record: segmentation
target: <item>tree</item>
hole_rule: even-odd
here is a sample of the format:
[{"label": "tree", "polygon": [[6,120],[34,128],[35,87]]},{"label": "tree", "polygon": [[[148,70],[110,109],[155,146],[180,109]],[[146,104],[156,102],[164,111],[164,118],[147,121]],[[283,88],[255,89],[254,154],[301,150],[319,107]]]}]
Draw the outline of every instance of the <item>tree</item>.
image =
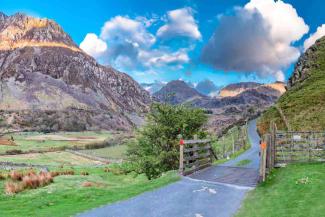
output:
[{"label": "tree", "polygon": [[170,170],[177,169],[178,167],[179,153],[179,142],[180,136],[185,139],[193,138],[195,134],[202,138],[207,134],[202,130],[202,126],[206,123],[207,117],[202,109],[191,108],[183,105],[172,105],[156,103],[151,106],[151,111],[148,115],[147,120],[147,125],[138,131],[137,138],[129,144],[128,155],[131,162],[139,173],[145,173],[150,179],[158,176],[163,172]]}]

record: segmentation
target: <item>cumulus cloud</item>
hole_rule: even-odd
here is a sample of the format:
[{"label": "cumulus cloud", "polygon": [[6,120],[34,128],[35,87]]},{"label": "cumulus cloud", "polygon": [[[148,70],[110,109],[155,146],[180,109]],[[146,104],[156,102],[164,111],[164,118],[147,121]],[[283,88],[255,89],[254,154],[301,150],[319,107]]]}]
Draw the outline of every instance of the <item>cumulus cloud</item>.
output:
[{"label": "cumulus cloud", "polygon": [[155,43],[155,38],[152,34],[147,31],[144,23],[138,20],[134,20],[127,17],[117,16],[106,22],[102,28],[100,35],[102,39],[111,41],[117,43],[122,43],[126,42],[134,44],[134,46],[150,46]]},{"label": "cumulus cloud", "polygon": [[317,28],[317,29],[315,33],[313,33],[309,36],[310,37],[306,39],[304,43],[304,49],[305,51],[310,47],[319,39],[324,36],[325,36],[325,24],[322,25]]},{"label": "cumulus cloud", "polygon": [[198,28],[197,22],[195,20],[193,16],[194,12],[192,8],[186,7],[187,8],[183,8],[175,10],[169,11],[167,14],[167,23],[159,28],[157,32],[157,36],[164,39],[169,39],[173,37],[185,37],[193,39],[197,39],[196,40],[201,38],[201,34]]},{"label": "cumulus cloud", "polygon": [[92,33],[88,33],[80,45],[80,48],[88,54],[96,58],[101,56],[107,49],[107,45],[106,42],[99,38],[98,37],[96,34]]},{"label": "cumulus cloud", "polygon": [[[156,40],[156,36],[147,29],[162,19],[153,14],[150,18],[139,16],[133,19],[126,16],[117,16],[110,19],[102,26],[99,38],[94,34],[91,34],[92,40],[88,39],[88,34],[80,46],[85,50],[90,46],[84,46],[90,44],[90,41],[99,41],[107,44],[107,48],[105,48],[105,52],[94,52],[92,49],[89,54],[104,61],[105,64],[109,64],[121,70],[138,70],[147,71],[159,67],[169,67],[172,69],[177,69],[181,68],[183,64],[188,63],[190,59],[188,54],[194,47],[190,45],[174,48],[176,47],[168,46]],[[186,35],[189,37],[201,37],[192,14],[190,7],[169,12],[171,29],[183,23],[185,25],[181,34]],[[180,15],[186,15],[185,19],[181,22],[172,19],[176,18]],[[194,32],[190,33],[190,29],[194,26]]]},{"label": "cumulus cloud", "polygon": [[280,81],[285,79],[282,69],[287,67],[299,57],[300,51],[296,48],[292,46],[292,43],[300,39],[303,35],[309,31],[309,28],[291,5],[282,1],[266,0],[252,0],[242,8],[234,8],[234,15],[222,15],[219,19],[219,25],[215,32],[202,52],[202,60],[207,63],[211,64],[216,68],[228,71],[248,72],[249,73],[254,72],[261,76],[271,75]]}]

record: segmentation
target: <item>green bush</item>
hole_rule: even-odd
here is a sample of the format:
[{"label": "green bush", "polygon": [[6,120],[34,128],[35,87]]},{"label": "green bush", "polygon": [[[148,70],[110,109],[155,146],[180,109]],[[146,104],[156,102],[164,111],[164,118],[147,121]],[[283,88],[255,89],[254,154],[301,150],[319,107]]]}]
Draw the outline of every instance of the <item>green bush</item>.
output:
[{"label": "green bush", "polygon": [[180,137],[187,139],[192,139],[195,134],[200,138],[206,137],[206,133],[202,130],[202,126],[206,123],[207,117],[203,110],[180,105],[173,106],[173,105],[155,103],[151,107],[151,111],[148,115],[147,120],[147,124],[141,129],[139,131],[135,140],[128,143],[128,155],[130,162],[132,162],[138,173],[145,173],[149,179],[157,177],[165,171],[177,169],[179,164],[179,141]]}]

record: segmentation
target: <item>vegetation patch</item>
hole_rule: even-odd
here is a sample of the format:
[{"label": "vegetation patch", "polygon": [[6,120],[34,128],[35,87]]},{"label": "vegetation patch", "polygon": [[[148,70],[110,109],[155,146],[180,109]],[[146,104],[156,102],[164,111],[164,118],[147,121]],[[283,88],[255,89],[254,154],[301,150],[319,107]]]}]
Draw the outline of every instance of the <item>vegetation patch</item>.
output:
[{"label": "vegetation patch", "polygon": [[128,151],[129,159],[133,164],[135,171],[139,173],[144,173],[151,179],[159,176],[164,172],[178,169],[179,165],[179,141],[181,138],[186,139],[193,139],[194,135],[197,135],[199,139],[206,137],[206,134],[202,127],[207,121],[207,117],[202,109],[191,108],[184,105],[176,105],[176,106],[165,104],[157,104],[152,104],[151,111],[147,117],[147,125],[140,130],[139,131],[136,139],[129,143],[129,147]]},{"label": "vegetation patch", "polygon": [[[53,216],[53,212],[58,217],[64,217],[76,215],[78,213],[103,205],[126,199],[144,192],[152,190],[180,179],[175,171],[164,173],[159,178],[150,180],[143,174],[137,174],[133,172],[129,173],[114,174],[112,171],[105,172],[103,167],[89,168],[91,167],[75,167],[73,170],[75,175],[60,175],[54,177],[53,183],[34,189],[27,189],[13,196],[8,196],[4,190],[0,190],[0,216],[13,216],[18,217],[33,216],[42,217]],[[60,172],[69,171],[69,168],[57,168],[50,168],[55,172]],[[7,180],[0,180],[0,189],[4,189]],[[107,168],[119,168],[115,164]],[[89,175],[82,175],[86,171]]]},{"label": "vegetation patch", "polygon": [[235,165],[238,166],[244,166],[250,163],[252,161],[248,159],[245,159],[240,161]]},{"label": "vegetation patch", "polygon": [[324,204],[325,193],[324,189],[325,183],[325,163],[319,163],[317,164],[302,164],[290,165],[284,168],[274,169],[267,179],[265,183],[260,184],[256,189],[248,193],[248,195],[243,204],[236,217],[256,217],[265,216],[269,217],[292,216],[300,216],[317,217],[325,213],[325,202]]}]

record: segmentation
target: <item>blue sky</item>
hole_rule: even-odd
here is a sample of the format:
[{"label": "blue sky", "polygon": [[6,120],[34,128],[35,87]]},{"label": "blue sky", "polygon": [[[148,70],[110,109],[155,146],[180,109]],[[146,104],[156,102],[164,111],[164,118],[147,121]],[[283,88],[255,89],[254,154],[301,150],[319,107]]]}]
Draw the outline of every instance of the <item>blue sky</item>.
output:
[{"label": "blue sky", "polygon": [[[302,1],[298,0],[285,0],[281,4],[268,0],[269,6],[260,6],[257,0],[188,0],[131,0],[63,1],[53,0],[49,1],[35,0],[1,0],[0,11],[10,15],[20,11],[33,16],[52,18],[63,27],[79,46],[84,41],[84,49],[103,64],[111,64],[116,68],[129,74],[139,82],[151,82],[155,80],[166,81],[177,79],[182,79],[196,83],[205,79],[209,79],[220,85],[242,81],[271,82],[283,77],[287,79],[291,73],[298,54],[304,50],[304,41],[312,34],[316,32],[318,27],[325,23],[325,1],[319,0]],[[279,28],[275,31],[279,23],[272,15],[271,6],[275,10],[286,9],[286,14],[280,14],[282,22],[291,28]],[[91,37],[85,39],[88,33]],[[123,28],[129,25],[129,29]]]}]

